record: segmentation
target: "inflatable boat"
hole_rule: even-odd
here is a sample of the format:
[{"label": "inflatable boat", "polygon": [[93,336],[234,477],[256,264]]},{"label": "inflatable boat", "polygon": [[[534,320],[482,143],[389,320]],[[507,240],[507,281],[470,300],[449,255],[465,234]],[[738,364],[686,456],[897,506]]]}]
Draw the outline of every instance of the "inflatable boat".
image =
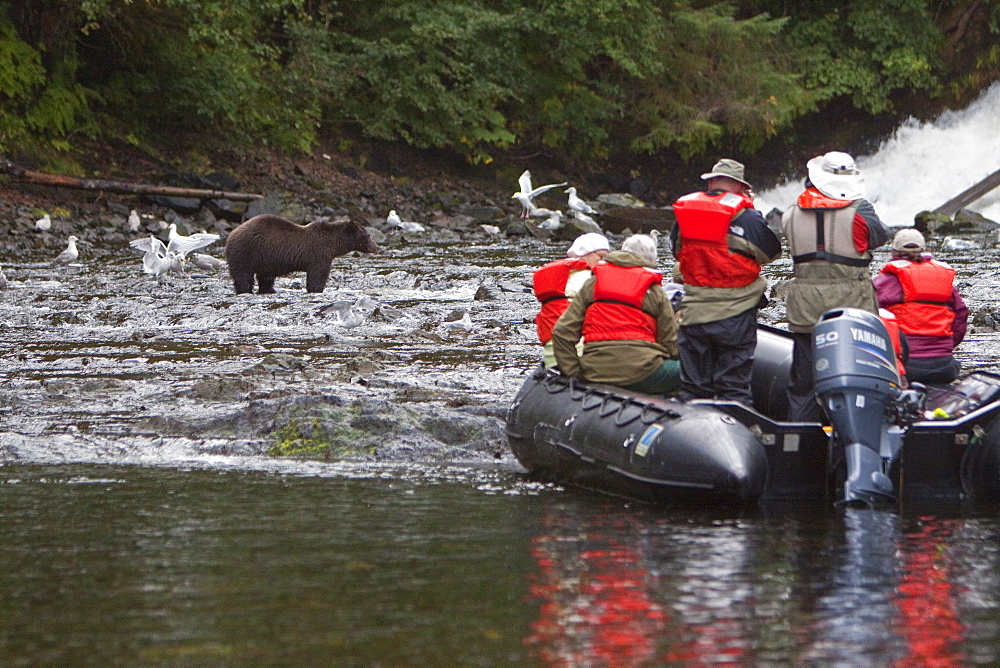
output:
[{"label": "inflatable boat", "polygon": [[945,388],[902,387],[889,337],[879,317],[863,311],[842,308],[825,314],[814,330],[816,392],[829,424],[788,422],[786,393],[792,357],[792,336],[781,329],[760,326],[752,378],[753,408],[735,402],[700,400],[685,403],[572,379],[550,370],[537,369],[525,382],[506,413],[506,433],[513,452],[530,476],[653,503],[700,502],[753,504],[759,500],[819,499],[838,504],[882,505],[910,501],[1000,501],[1000,374],[974,372]]}]

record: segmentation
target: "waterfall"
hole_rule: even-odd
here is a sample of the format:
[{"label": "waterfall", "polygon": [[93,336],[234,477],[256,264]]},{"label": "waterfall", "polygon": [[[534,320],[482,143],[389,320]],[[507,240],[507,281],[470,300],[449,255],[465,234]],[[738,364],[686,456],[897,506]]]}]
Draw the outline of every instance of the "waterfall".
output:
[{"label": "waterfall", "polygon": [[[934,121],[923,123],[911,118],[903,123],[872,155],[856,156],[856,163],[863,176],[867,199],[873,203],[878,214],[890,226],[901,227],[912,226],[916,213],[936,208],[1000,168],[1000,81],[984,91],[977,100],[963,110],[946,112]],[[788,209],[801,191],[806,168],[803,163],[800,178],[758,193],[756,207],[765,214],[773,208]],[[1000,187],[967,207],[1000,223]]]}]

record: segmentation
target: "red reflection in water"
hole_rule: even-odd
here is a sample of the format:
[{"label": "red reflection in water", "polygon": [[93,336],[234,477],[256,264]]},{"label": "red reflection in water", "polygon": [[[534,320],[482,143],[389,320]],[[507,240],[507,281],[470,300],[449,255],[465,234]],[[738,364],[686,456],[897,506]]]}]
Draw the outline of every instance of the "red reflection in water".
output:
[{"label": "red reflection in water", "polygon": [[533,633],[524,642],[534,647],[540,660],[549,665],[584,665],[635,666],[649,663],[656,656],[656,643],[666,625],[666,612],[649,597],[650,581],[653,577],[644,565],[640,551],[605,535],[579,530],[571,536],[559,535],[558,531],[534,538],[532,552],[539,566],[539,572],[530,592],[541,601],[538,620],[533,625]]},{"label": "red reflection in water", "polygon": [[942,668],[963,665],[965,656],[960,647],[964,637],[965,628],[960,619],[955,598],[956,588],[950,579],[950,561],[944,547],[951,535],[951,524],[931,521],[922,521],[920,531],[906,534],[902,546],[903,578],[897,590],[896,604],[900,611],[900,632],[906,642],[908,654],[894,665]]}]

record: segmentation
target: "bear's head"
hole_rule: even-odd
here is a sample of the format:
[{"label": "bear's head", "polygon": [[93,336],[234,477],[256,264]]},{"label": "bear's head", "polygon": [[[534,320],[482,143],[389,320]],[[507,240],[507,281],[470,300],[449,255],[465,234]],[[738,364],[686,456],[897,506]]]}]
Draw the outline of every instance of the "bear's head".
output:
[{"label": "bear's head", "polygon": [[332,243],[336,251],[336,256],[353,251],[357,251],[365,253],[377,253],[380,249],[371,238],[366,228],[356,221],[332,221],[318,220],[309,224],[307,228],[313,230],[313,234],[320,233],[327,243]]}]

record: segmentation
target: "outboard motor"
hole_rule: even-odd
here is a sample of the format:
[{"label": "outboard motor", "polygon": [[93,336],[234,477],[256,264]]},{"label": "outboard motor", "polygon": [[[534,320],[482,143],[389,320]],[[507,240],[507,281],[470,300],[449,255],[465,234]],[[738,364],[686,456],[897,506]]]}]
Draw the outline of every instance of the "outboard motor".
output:
[{"label": "outboard motor", "polygon": [[896,365],[893,344],[882,321],[874,314],[859,309],[835,309],[824,314],[814,329],[815,381],[817,395],[831,423],[837,441],[843,445],[847,468],[843,503],[861,502],[870,506],[880,501],[891,501],[895,499],[893,484],[888,475],[891,464],[898,454],[904,429],[892,420],[901,395],[900,380]]}]

